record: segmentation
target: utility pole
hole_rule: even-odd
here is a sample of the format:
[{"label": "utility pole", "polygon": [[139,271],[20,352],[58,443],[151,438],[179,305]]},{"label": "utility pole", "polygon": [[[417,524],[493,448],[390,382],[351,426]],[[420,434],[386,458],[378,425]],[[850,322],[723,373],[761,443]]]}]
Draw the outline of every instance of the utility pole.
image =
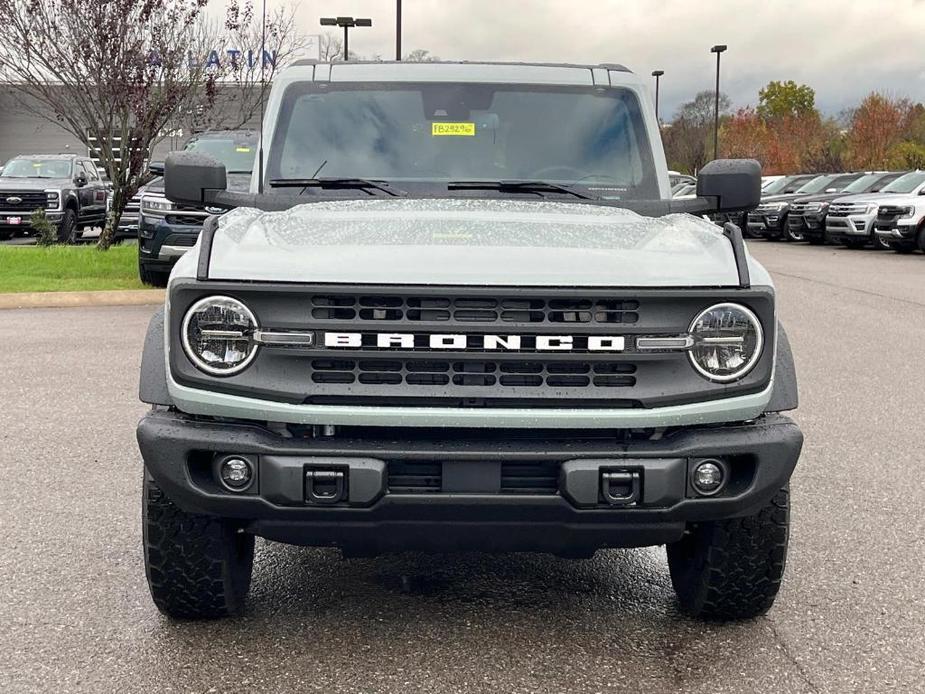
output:
[{"label": "utility pole", "polygon": [[343,50],[343,60],[346,62],[349,58],[349,50],[348,46],[349,36],[349,29],[356,27],[372,27],[372,20],[368,18],[338,17],[329,17],[320,19],[321,26],[338,26],[343,27],[344,31]]},{"label": "utility pole", "polygon": [[659,108],[659,83],[660,77],[664,75],[664,70],[655,70],[651,73],[655,80],[655,107],[657,123],[660,127]]},{"label": "utility pole", "polygon": [[396,61],[401,61],[402,57],[402,0],[396,0]]},{"label": "utility pole", "polygon": [[714,122],[714,159],[718,159],[718,135],[719,113],[720,68],[720,57],[723,52],[727,50],[727,45],[715,45],[709,50],[716,55],[716,78],[715,99]]}]

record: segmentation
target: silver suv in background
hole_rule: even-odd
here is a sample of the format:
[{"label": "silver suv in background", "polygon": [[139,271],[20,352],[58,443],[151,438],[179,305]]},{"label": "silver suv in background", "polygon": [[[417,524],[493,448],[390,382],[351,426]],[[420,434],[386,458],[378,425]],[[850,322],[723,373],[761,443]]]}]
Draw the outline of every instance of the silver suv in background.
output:
[{"label": "silver suv in background", "polygon": [[850,248],[863,248],[873,241],[882,248],[889,248],[874,232],[874,225],[881,204],[891,204],[896,195],[913,196],[920,195],[925,188],[925,171],[917,170],[901,176],[875,194],[862,194],[839,198],[831,202],[826,219],[826,235],[830,243],[844,245]]}]

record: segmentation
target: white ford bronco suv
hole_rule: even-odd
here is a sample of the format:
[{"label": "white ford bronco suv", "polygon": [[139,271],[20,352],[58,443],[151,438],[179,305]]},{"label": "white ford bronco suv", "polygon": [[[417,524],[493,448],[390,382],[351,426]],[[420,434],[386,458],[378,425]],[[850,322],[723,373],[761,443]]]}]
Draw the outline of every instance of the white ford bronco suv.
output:
[{"label": "white ford bronco suv", "polygon": [[601,548],[664,545],[681,609],[700,618],[748,618],[771,607],[784,573],[789,517],[788,484],[803,445],[801,431],[782,413],[798,406],[794,366],[785,333],[777,321],[771,276],[748,254],[737,226],[714,226],[702,215],[753,208],[760,197],[760,168],[755,161],[721,160],[701,169],[696,197],[673,202],[654,110],[643,81],[619,65],[345,63],[301,62],[275,78],[250,193],[228,192],[224,166],[199,152],[177,152],[165,160],[165,194],[172,202],[229,209],[207,222],[196,246],[177,263],[170,276],[165,307],[151,321],[143,356],[139,397],[153,406],[136,431],[144,463],[144,550],[148,582],[157,608],[174,618],[219,617],[241,610],[252,574],[255,537],[302,545],[339,547],[348,557],[406,550],[540,551],[581,558]]}]

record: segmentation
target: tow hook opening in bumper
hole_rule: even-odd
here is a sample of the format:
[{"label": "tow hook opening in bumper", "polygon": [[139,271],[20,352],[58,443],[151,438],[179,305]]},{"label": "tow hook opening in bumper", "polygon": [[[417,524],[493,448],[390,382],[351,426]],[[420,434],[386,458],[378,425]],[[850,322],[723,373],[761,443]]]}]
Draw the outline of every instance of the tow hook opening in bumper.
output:
[{"label": "tow hook opening in bumper", "polygon": [[308,468],[305,473],[305,502],[324,505],[335,504],[343,500],[347,493],[347,475],[346,471],[327,469],[316,469]]},{"label": "tow hook opening in bumper", "polygon": [[640,500],[641,478],[640,471],[619,470],[617,471],[602,471],[601,476],[601,496],[606,503],[612,506],[630,506],[635,504]]}]

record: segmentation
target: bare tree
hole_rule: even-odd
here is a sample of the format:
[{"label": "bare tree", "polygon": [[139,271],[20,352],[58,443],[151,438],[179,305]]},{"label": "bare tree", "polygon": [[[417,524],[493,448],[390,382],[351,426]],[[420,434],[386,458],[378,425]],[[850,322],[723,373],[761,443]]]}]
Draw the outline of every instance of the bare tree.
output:
[{"label": "bare tree", "polygon": [[414,49],[407,54],[402,60],[406,62],[440,62],[440,57],[431,54],[429,50],[425,49]]},{"label": "bare tree", "polygon": [[0,0],[0,26],[4,27],[0,50],[0,78],[30,98],[23,100],[36,116],[57,124],[96,153],[113,186],[111,209],[97,246],[108,249],[127,201],[134,195],[146,175],[145,161],[151,148],[166,136],[171,115],[203,86],[207,93],[214,93],[214,77],[204,64],[190,61],[188,56],[199,54],[215,41],[203,19],[204,0]]},{"label": "bare tree", "polygon": [[[319,40],[319,55],[321,62],[340,62],[344,61],[343,50],[343,40],[339,37],[331,33],[325,33],[320,35]],[[354,61],[364,59],[353,51],[349,51],[349,60]]]},{"label": "bare tree", "polygon": [[298,56],[307,47],[308,37],[297,29],[295,5],[277,7],[266,17],[265,38],[262,14],[255,13],[253,0],[229,0],[224,22],[220,32],[228,49],[220,56],[214,46],[209,54],[201,57],[213,75],[214,92],[210,92],[210,84],[204,84],[179,118],[179,126],[193,131],[206,127],[216,129],[235,129],[244,127],[253,122],[269,93],[270,84],[277,73]]}]

